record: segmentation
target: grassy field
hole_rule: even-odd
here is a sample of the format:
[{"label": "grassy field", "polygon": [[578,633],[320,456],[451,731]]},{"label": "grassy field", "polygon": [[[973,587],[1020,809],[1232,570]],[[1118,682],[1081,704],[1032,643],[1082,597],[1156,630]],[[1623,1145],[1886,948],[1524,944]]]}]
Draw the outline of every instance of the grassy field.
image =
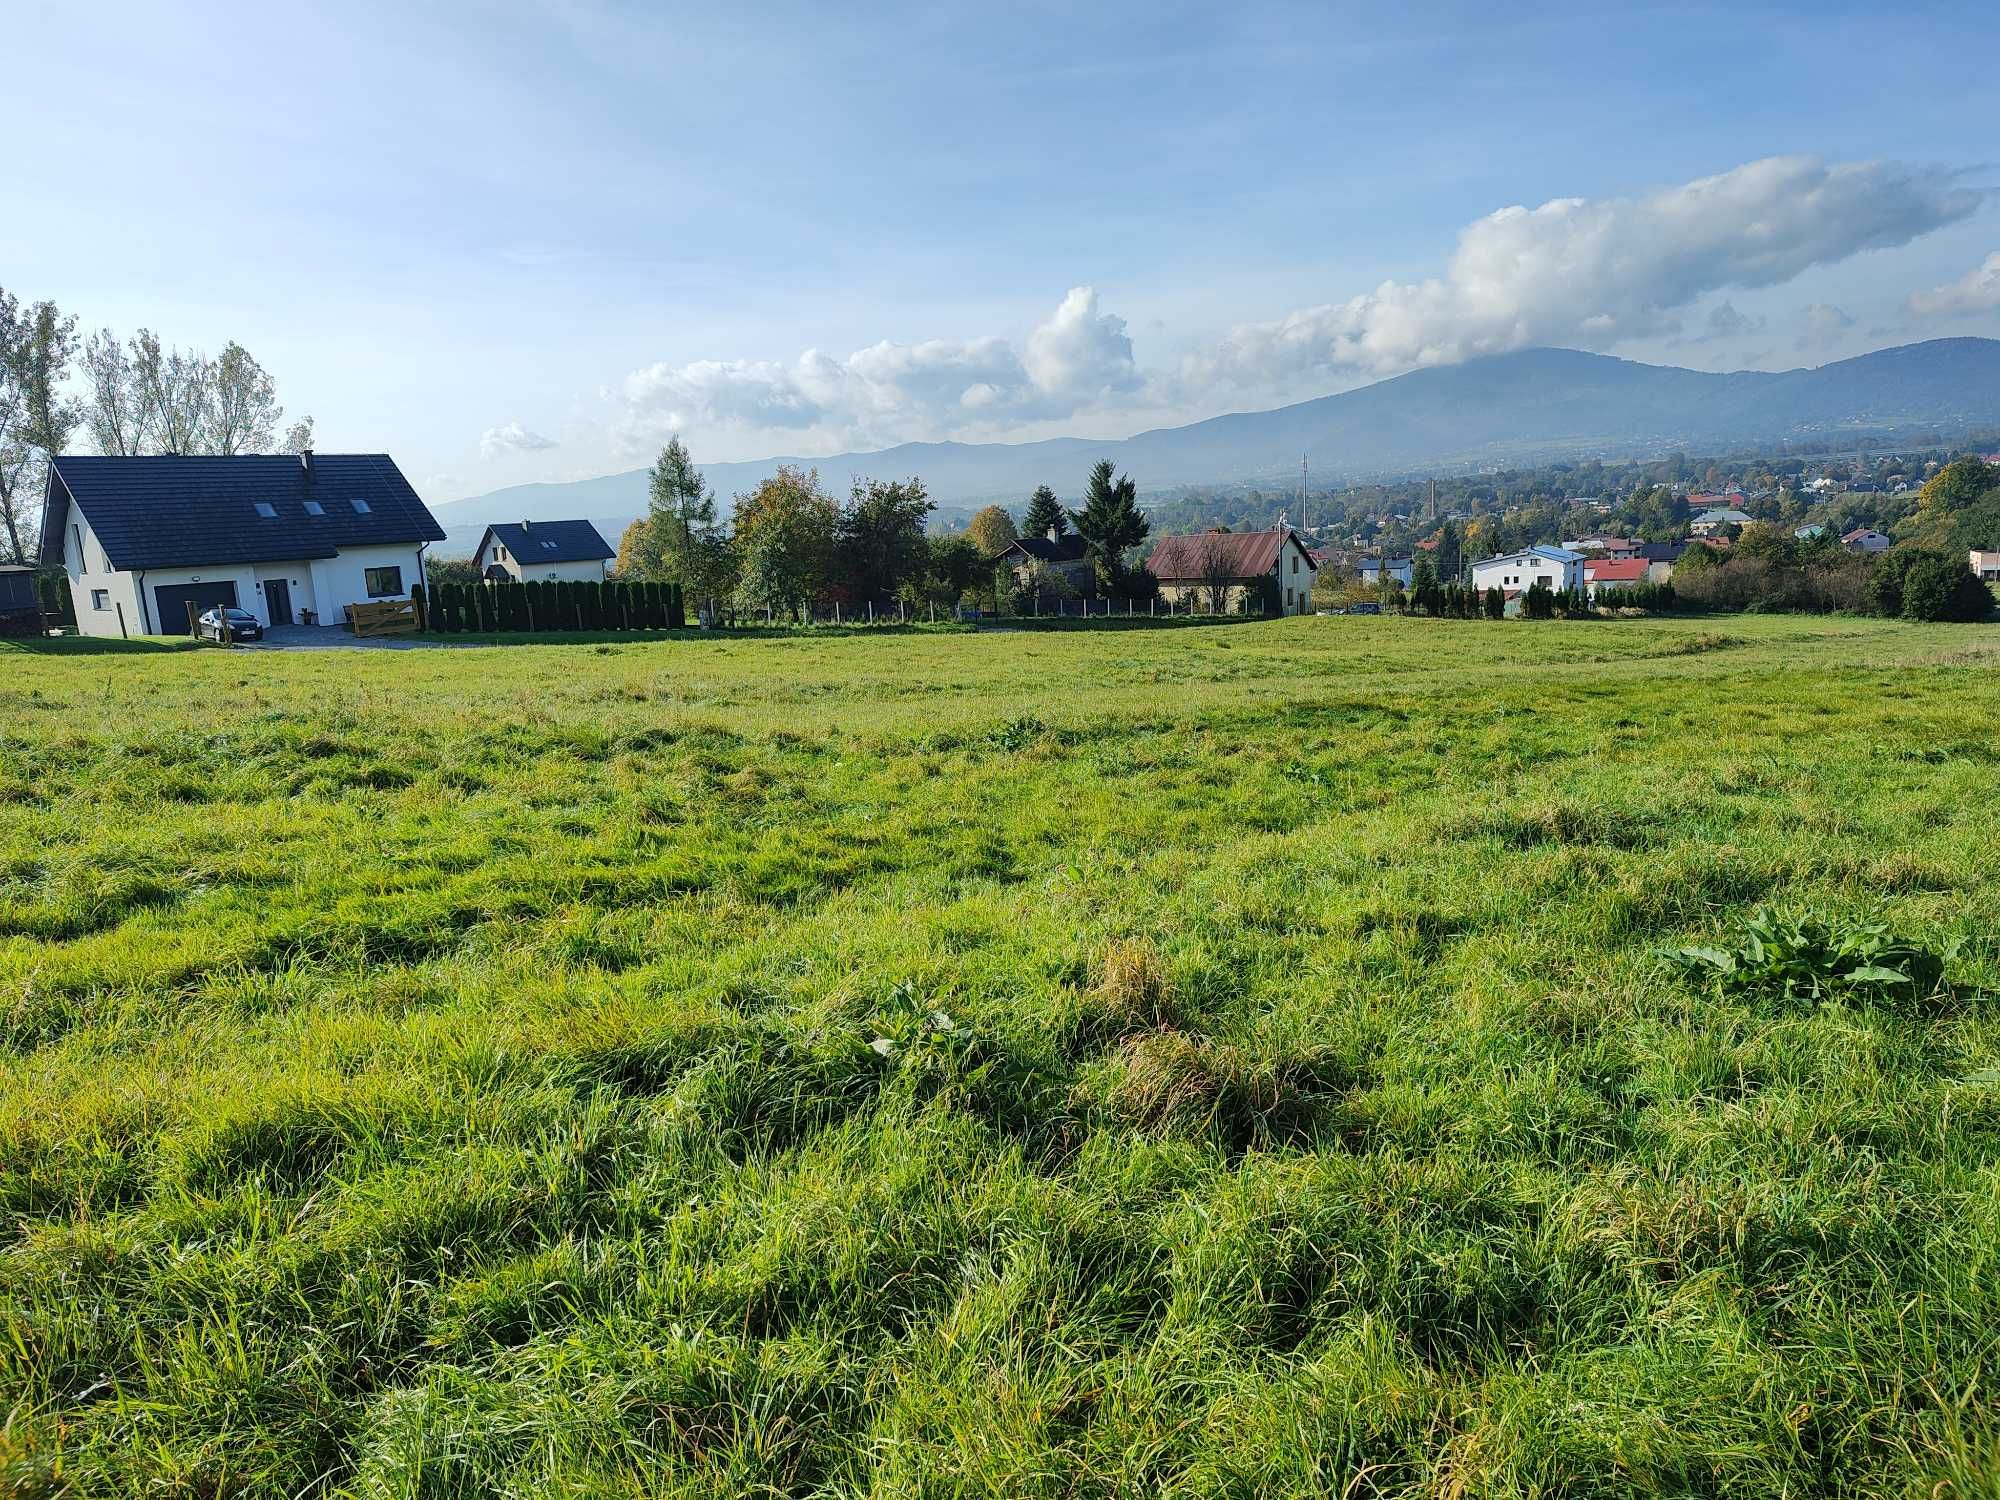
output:
[{"label": "grassy field", "polygon": [[[1749,617],[1536,625],[1341,618],[1129,633],[922,634],[310,654],[0,647],[0,1493],[205,1496],[1988,1495],[2000,1493],[2000,947],[2000,628]],[[1873,921],[1948,959],[1950,994],[1811,1002],[1701,982],[1659,959],[1763,903],[1852,932]]]}]

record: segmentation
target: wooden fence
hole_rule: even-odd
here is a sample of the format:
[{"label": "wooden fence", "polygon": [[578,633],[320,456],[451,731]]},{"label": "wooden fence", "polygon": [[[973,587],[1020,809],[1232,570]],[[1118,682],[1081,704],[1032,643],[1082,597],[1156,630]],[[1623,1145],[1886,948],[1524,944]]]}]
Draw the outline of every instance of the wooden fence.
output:
[{"label": "wooden fence", "polygon": [[414,633],[422,626],[416,601],[409,599],[346,605],[344,612],[357,638]]}]

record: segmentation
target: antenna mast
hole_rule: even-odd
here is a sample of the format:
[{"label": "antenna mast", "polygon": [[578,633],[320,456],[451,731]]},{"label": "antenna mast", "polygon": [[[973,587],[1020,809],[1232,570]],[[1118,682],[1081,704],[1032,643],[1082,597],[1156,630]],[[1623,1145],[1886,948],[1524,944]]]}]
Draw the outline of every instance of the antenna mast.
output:
[{"label": "antenna mast", "polygon": [[1308,491],[1309,477],[1309,455],[1302,452],[1301,463],[1301,475],[1299,497],[1301,516],[1300,531],[1309,533],[1309,518]]}]

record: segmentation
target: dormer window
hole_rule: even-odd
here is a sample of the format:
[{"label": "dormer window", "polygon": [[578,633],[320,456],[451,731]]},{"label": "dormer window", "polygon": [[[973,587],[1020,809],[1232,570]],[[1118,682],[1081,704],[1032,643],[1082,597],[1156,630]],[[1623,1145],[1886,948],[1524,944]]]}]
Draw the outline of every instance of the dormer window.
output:
[{"label": "dormer window", "polygon": [[274,506],[268,502],[255,502],[254,509],[261,518],[271,519],[275,518],[277,513]]},{"label": "dormer window", "polygon": [[324,514],[324,508],[320,501],[309,499],[303,502],[305,511],[309,516],[320,516]]}]

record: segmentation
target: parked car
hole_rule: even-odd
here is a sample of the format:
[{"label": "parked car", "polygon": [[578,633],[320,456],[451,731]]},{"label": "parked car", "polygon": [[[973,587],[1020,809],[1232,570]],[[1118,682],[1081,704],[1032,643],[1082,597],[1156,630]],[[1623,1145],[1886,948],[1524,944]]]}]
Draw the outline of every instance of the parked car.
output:
[{"label": "parked car", "polygon": [[1355,603],[1348,607],[1347,613],[1351,615],[1381,615],[1381,604],[1374,602]]},{"label": "parked car", "polygon": [[198,617],[196,627],[196,638],[221,643],[226,640],[243,641],[257,641],[264,637],[263,627],[254,615],[238,606],[212,608]]}]

